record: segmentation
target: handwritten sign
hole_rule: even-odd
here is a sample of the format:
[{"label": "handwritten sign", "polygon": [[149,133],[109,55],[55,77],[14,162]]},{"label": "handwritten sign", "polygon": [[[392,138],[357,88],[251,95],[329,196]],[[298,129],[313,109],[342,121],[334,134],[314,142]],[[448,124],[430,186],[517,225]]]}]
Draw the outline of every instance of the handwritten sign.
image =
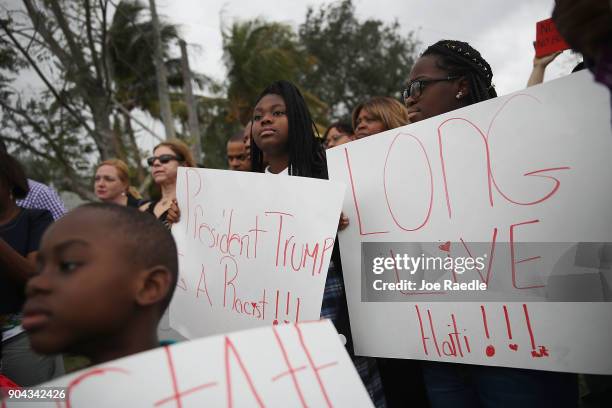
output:
[{"label": "handwritten sign", "polygon": [[319,319],[328,266],[334,244],[345,186],[324,180],[205,169],[180,168],[177,180],[177,198],[181,213],[181,222],[173,226],[172,231],[178,247],[180,273],[175,295],[170,307],[170,326],[186,337],[193,338],[247,328]]},{"label": "handwritten sign", "polygon": [[[317,321],[291,325],[255,329],[175,344],[92,367],[57,379],[41,386],[66,388],[66,401],[45,403],[36,401],[36,407],[72,408],[121,407],[306,407],[373,407],[369,397],[332,324],[328,321]],[[7,401],[0,406],[21,407],[23,403]]]},{"label": "handwritten sign", "polygon": [[536,40],[535,42],[536,56],[540,57],[548,55],[558,51],[562,51],[570,48],[568,45],[558,32],[553,20],[550,18],[536,23]]},{"label": "handwritten sign", "polygon": [[[608,358],[612,341],[612,303],[550,303],[551,293],[569,285],[590,285],[589,293],[599,293],[599,301],[609,296],[612,279],[609,266],[581,267],[574,253],[572,270],[561,271],[554,286],[540,270],[557,265],[559,259],[541,259],[516,252],[516,243],[612,243],[612,191],[608,188],[612,171],[612,136],[607,89],[595,84],[589,72],[583,72],[361,140],[328,151],[329,178],[349,185],[343,210],[350,219],[350,226],[339,235],[353,338],[357,354],[574,372],[612,374],[612,360]],[[361,302],[360,243],[365,242],[435,243],[439,250],[469,254],[471,242],[486,242],[484,269],[460,275],[450,272],[445,277],[456,282],[481,281],[510,298],[474,298],[473,302],[437,302],[453,295],[446,292],[397,292],[406,302]],[[512,302],[513,293],[534,301]],[[603,251],[610,244],[593,244]]]}]

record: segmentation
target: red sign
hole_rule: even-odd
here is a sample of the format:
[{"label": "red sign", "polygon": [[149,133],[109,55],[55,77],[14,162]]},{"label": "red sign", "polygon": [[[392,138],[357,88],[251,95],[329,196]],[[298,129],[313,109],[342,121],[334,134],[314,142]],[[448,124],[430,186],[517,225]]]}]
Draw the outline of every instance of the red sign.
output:
[{"label": "red sign", "polygon": [[548,19],[536,23],[536,41],[535,43],[536,57],[540,57],[548,55],[558,51],[562,51],[570,48],[569,46],[561,36],[558,31],[552,19]]}]

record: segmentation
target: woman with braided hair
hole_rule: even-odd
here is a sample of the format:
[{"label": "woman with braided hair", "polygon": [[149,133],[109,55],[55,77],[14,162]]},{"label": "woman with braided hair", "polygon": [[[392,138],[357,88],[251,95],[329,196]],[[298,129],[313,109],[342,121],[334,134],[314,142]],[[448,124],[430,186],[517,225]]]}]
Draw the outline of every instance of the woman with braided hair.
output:
[{"label": "woman with braided hair", "polygon": [[[578,403],[578,391],[577,376],[573,374],[500,367],[422,361],[423,375],[428,396],[432,408],[482,408],[518,407],[522,408],[549,407],[576,407]],[[475,49],[465,42],[449,40],[442,40],[428,47],[411,69],[407,88],[403,94],[405,104],[409,111],[411,122],[422,120],[492,98],[497,96],[492,83],[493,74],[490,66]]]},{"label": "woman with braided hair", "polygon": [[465,42],[446,40],[442,40],[428,47],[412,68],[407,88],[403,92],[404,103],[408,109],[411,122],[422,120],[492,98],[497,96],[492,81],[493,74],[490,65],[481,57],[480,53]]}]

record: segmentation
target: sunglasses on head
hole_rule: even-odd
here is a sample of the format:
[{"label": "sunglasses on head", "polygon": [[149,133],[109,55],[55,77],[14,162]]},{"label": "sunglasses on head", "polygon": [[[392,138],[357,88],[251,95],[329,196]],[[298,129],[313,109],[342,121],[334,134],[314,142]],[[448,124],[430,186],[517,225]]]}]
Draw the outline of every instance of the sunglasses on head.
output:
[{"label": "sunglasses on head", "polygon": [[170,154],[163,154],[159,156],[154,156],[147,158],[147,162],[148,166],[152,167],[157,159],[158,160],[159,160],[161,164],[166,164],[173,160],[180,161],[184,160],[180,157],[175,156]]}]

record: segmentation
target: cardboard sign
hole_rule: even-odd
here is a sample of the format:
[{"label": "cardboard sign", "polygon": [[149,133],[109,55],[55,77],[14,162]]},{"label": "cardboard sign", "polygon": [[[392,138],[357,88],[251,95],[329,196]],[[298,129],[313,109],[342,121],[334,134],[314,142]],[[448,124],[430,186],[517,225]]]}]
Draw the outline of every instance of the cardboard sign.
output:
[{"label": "cardboard sign", "polygon": [[180,168],[177,180],[177,197],[182,219],[171,229],[178,247],[180,274],[175,294],[170,307],[170,326],[186,337],[193,338],[241,329],[319,319],[325,281],[336,234],[345,187],[337,183],[309,178],[192,168]]},{"label": "cardboard sign", "polygon": [[[181,343],[149,351],[82,370],[37,387],[65,387],[65,400],[54,402],[27,401],[38,407],[68,408],[125,407],[211,407],[373,407],[369,397],[332,324],[327,320],[256,329]],[[3,401],[6,407],[23,407],[23,402]]]},{"label": "cardboard sign", "polygon": [[[361,355],[419,359],[585,373],[612,374],[612,359],[606,358],[612,339],[611,269],[612,215],[612,192],[610,188],[612,144],[609,97],[605,88],[595,84],[589,72],[582,72],[516,93],[497,98],[328,150],[329,178],[348,184],[343,210],[351,224],[339,237],[355,352]],[[461,275],[450,272],[443,278],[457,283],[482,282],[507,297],[473,297],[473,301],[437,302],[454,298],[449,291],[398,291],[394,297],[403,297],[404,302],[362,302],[361,242],[389,243],[394,242],[435,245],[432,251],[446,251],[476,255],[470,242],[485,243],[487,260],[483,269]],[[568,243],[579,251],[559,253],[559,258],[545,259],[515,251],[517,243]],[[590,301],[609,300],[601,303],[550,303],[558,297],[578,287],[588,287],[588,293],[599,293]],[[515,293],[521,302],[513,301]]]},{"label": "cardboard sign", "polygon": [[558,51],[562,51],[570,48],[568,45],[558,32],[552,18],[536,22],[536,42],[535,40],[536,57],[546,56]]}]

